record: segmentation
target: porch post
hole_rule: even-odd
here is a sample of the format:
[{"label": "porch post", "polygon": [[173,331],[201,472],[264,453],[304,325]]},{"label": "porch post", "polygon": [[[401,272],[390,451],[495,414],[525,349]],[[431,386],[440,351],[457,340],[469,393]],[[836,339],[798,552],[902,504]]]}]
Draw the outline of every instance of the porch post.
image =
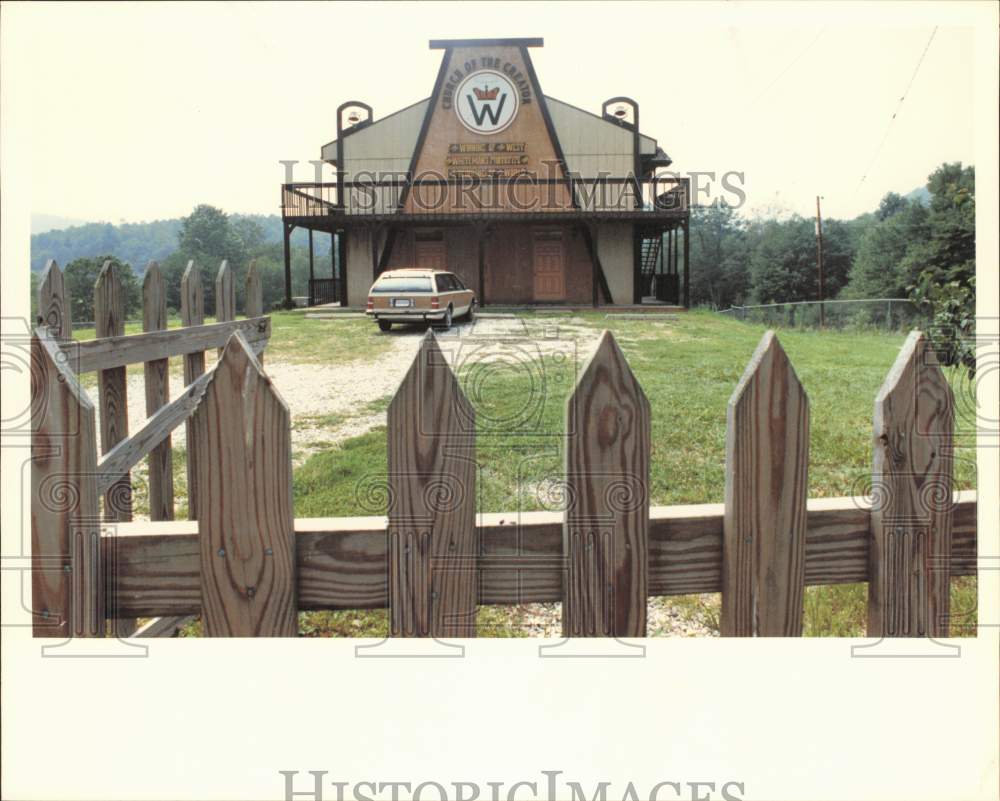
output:
[{"label": "porch post", "polygon": [[684,256],[684,267],[683,271],[684,275],[683,300],[683,304],[684,308],[689,308],[690,304],[690,299],[689,282],[690,278],[689,269],[689,220],[685,220],[683,224],[684,234],[683,244]]},{"label": "porch post", "polygon": [[285,307],[288,309],[292,308],[291,279],[290,237],[294,226],[286,224],[283,226],[284,264],[285,290]]},{"label": "porch post", "polygon": [[346,252],[347,244],[347,229],[344,229],[337,233],[337,266],[339,270],[340,288],[341,294],[340,301],[342,307],[348,307],[348,276]]},{"label": "porch post", "polygon": [[311,227],[308,231],[309,257],[309,307],[313,306],[315,302],[314,283],[314,253],[313,230]]}]

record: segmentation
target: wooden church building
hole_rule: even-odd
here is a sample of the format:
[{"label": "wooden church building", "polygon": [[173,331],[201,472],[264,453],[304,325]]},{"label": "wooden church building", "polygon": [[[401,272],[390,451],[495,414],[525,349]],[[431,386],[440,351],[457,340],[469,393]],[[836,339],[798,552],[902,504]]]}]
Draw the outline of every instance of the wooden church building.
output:
[{"label": "wooden church building", "polygon": [[[363,308],[373,279],[383,270],[402,267],[441,268],[455,273],[476,292],[481,305],[688,305],[687,235],[689,222],[689,188],[687,180],[665,172],[672,162],[654,138],[640,131],[639,104],[627,97],[609,98],[593,113],[543,93],[529,51],[543,45],[543,39],[431,40],[430,47],[444,52],[430,96],[380,119],[364,101],[346,101],[338,107],[336,138],[321,148],[321,159],[337,170],[335,183],[286,183],[282,188],[285,253],[286,301],[291,304],[290,235],[297,227],[310,230],[310,305],[332,303]],[[312,231],[322,231],[333,236],[335,258],[320,271],[312,260]]]}]

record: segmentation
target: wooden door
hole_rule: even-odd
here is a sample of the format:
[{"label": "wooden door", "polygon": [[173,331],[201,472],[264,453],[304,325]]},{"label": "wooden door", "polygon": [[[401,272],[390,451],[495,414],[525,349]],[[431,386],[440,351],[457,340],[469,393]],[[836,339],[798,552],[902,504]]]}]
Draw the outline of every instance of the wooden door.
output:
[{"label": "wooden door", "polygon": [[431,270],[447,270],[447,265],[445,243],[441,240],[418,241],[415,244],[415,268]]},{"label": "wooden door", "polygon": [[565,301],[565,252],[561,233],[537,232],[534,237],[533,247],[534,301]]}]

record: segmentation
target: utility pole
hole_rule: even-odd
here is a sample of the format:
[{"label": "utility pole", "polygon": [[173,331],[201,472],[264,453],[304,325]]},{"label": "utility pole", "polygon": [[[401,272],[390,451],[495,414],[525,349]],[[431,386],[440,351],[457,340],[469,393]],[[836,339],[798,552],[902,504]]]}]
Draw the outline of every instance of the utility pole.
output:
[{"label": "utility pole", "polygon": [[818,288],[818,293],[820,320],[820,328],[825,327],[824,292],[823,258],[822,225],[820,205],[821,196],[816,196],[816,228],[817,250]]}]

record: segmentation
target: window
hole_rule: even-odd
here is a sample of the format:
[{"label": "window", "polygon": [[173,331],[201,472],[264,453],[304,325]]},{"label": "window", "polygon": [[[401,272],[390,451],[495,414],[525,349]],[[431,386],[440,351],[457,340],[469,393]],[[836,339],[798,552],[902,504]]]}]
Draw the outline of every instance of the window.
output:
[{"label": "window", "polygon": [[439,292],[447,292],[452,291],[451,283],[449,280],[450,276],[446,274],[435,275],[437,290]]},{"label": "window", "polygon": [[457,291],[462,291],[466,290],[466,288],[459,278],[455,275],[451,275],[451,278],[454,285],[454,289]]},{"label": "window", "polygon": [[372,293],[432,292],[431,278],[419,276],[388,276],[380,279],[372,288]]}]

